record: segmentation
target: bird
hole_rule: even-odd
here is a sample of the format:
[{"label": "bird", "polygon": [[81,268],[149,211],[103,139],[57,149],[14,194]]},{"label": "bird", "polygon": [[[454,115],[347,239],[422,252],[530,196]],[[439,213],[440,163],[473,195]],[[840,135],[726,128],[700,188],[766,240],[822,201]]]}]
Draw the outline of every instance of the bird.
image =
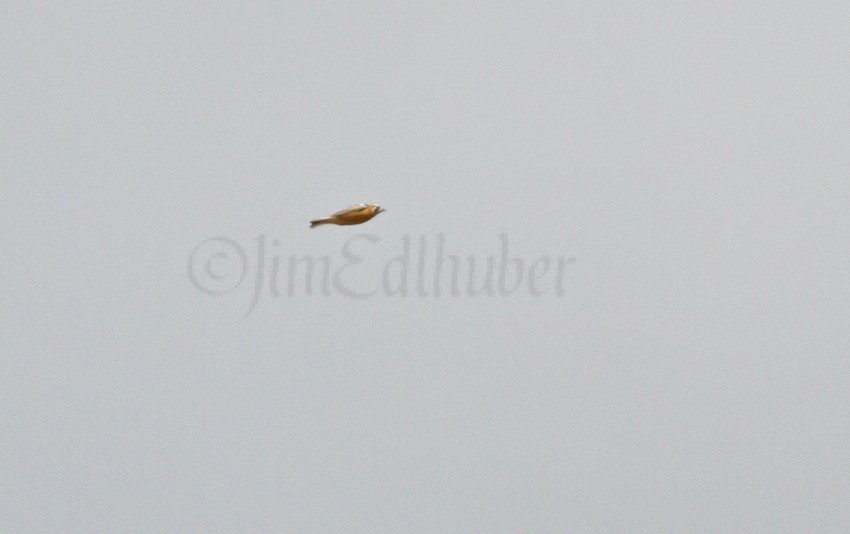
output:
[{"label": "bird", "polygon": [[339,211],[330,216],[310,221],[310,228],[326,224],[349,225],[354,225],[363,223],[371,219],[378,214],[386,210],[379,206],[371,204],[357,204]]}]

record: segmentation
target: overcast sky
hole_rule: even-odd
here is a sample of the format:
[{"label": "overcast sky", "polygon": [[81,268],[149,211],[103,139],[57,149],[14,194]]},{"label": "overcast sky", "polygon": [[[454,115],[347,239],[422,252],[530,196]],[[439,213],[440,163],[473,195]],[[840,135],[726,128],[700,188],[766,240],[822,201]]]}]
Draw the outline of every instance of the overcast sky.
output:
[{"label": "overcast sky", "polygon": [[[850,8],[846,2],[580,2],[431,2],[408,8],[397,3],[7,2],[0,12],[0,230],[3,246],[0,351],[0,529],[4,532],[841,532],[850,524],[850,74]],[[491,256],[498,276],[503,249],[525,273],[515,291],[493,294],[452,294],[448,266],[474,259],[480,284]],[[388,210],[362,226],[308,228],[308,221],[365,201]],[[288,294],[289,258],[330,264],[329,290],[296,277]],[[401,285],[407,241],[407,296],[393,294]],[[441,242],[446,260],[440,280],[434,272]],[[429,254],[418,268],[420,242]]]}]

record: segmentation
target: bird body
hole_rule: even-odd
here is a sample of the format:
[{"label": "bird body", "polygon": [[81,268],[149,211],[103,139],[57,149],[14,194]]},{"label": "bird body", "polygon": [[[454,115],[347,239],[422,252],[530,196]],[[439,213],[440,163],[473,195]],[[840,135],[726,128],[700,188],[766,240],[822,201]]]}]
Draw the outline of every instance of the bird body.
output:
[{"label": "bird body", "polygon": [[318,219],[310,221],[310,228],[326,224],[347,225],[353,225],[360,224],[369,220],[381,212],[386,211],[379,206],[370,204],[357,204],[339,211],[328,217]]}]

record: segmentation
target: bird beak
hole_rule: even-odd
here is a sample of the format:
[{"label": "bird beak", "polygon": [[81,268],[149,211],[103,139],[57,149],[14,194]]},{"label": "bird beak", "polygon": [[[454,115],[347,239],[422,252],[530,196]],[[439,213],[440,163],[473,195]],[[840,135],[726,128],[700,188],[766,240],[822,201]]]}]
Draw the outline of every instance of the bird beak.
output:
[{"label": "bird beak", "polygon": [[381,207],[378,207],[376,213],[378,213],[386,211],[385,208]]}]

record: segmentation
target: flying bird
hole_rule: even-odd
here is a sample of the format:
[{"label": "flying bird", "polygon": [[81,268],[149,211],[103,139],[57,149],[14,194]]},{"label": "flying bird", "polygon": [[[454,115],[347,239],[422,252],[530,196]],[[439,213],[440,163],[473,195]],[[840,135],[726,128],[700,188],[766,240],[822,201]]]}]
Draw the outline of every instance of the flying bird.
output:
[{"label": "flying bird", "polygon": [[386,210],[380,206],[369,204],[357,204],[337,212],[330,216],[310,221],[310,228],[325,224],[350,225],[354,225],[363,223],[371,219],[378,214]]}]

